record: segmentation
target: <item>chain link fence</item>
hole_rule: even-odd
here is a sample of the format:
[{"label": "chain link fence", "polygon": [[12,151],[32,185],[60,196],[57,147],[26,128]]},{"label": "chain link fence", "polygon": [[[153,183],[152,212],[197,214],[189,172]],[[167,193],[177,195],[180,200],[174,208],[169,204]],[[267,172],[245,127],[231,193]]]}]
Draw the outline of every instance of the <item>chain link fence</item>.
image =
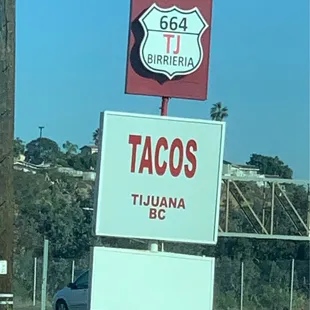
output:
[{"label": "chain link fence", "polygon": [[309,261],[299,260],[264,261],[246,260],[242,262],[238,260],[230,260],[225,258],[216,260],[215,283],[214,291],[215,297],[214,310],[281,310],[286,309],[302,310],[309,309]]},{"label": "chain link fence", "polygon": [[[43,277],[43,257],[29,257],[25,256],[20,258],[16,256],[14,263],[14,308],[21,309],[41,309],[41,300]],[[56,292],[75,280],[79,275],[89,268],[89,257],[82,259],[81,258],[75,259],[66,259],[49,257],[48,264],[48,272],[46,292],[47,292],[47,301],[46,306],[48,310],[52,308],[52,298]]]}]

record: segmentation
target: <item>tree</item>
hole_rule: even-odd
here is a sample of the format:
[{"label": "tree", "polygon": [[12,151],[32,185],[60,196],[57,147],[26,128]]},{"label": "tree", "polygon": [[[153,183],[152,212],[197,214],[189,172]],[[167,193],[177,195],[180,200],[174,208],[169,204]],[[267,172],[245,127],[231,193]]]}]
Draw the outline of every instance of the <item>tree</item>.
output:
[{"label": "tree", "polygon": [[[57,171],[53,168],[36,174],[14,171],[15,211],[17,218],[15,228],[14,270],[15,276],[15,294],[32,297],[32,274],[33,258],[42,256],[43,238],[48,238],[50,242],[50,252],[49,273],[48,294],[53,295],[57,287],[63,287],[71,276],[68,260],[77,259],[82,262],[83,268],[88,268],[90,246],[95,244],[113,247],[144,249],[146,244],[136,243],[133,239],[105,237],[98,239],[91,236],[91,224],[92,212],[88,211],[94,206],[94,182],[82,180]],[[294,306],[298,309],[306,306],[309,299],[309,242],[276,240],[261,240],[250,238],[226,238],[220,237],[216,246],[210,246],[194,244],[166,243],[165,250],[169,252],[212,257],[216,257],[215,288],[215,305],[218,310],[234,309],[238,307],[240,300],[240,263],[244,261],[244,305],[246,309],[282,309],[289,299],[290,264],[292,258],[296,259],[294,290]],[[65,161],[74,169],[86,171],[96,167],[97,153],[92,154],[76,153],[77,147],[67,141],[63,146],[67,153],[58,151],[56,162]],[[252,154],[248,164],[254,164],[264,173],[276,173],[282,177],[292,175],[293,171],[277,157],[270,157],[256,154]],[[247,182],[247,186],[242,186],[242,193],[258,216],[262,217],[262,210],[269,198],[267,190],[266,197],[262,194],[263,188],[259,187],[256,182]],[[307,193],[304,187],[288,183],[285,187],[285,192],[305,221],[308,213]],[[230,227],[232,231],[252,232],[252,227],[240,214],[239,207],[230,209]],[[275,210],[274,233],[288,233],[287,216],[276,203]],[[265,228],[269,227],[270,215],[267,210],[265,218]],[[27,149],[38,145],[30,142]],[[219,226],[223,226],[223,218],[221,217]],[[54,145],[54,141],[46,143]],[[240,188],[242,184],[236,183]]]},{"label": "tree", "polygon": [[65,151],[65,153],[67,157],[71,157],[73,155],[77,154],[78,150],[78,145],[72,143],[68,141],[66,141],[62,146]]},{"label": "tree", "polygon": [[93,133],[93,140],[96,146],[100,145],[99,144],[99,138],[100,130],[98,127]]},{"label": "tree", "polygon": [[18,158],[19,156],[24,154],[25,152],[25,145],[23,141],[24,140],[21,140],[18,136],[14,141],[13,149],[14,157],[14,158]]},{"label": "tree", "polygon": [[96,168],[97,160],[97,153],[92,153],[94,154],[88,154],[86,155],[82,154],[78,154],[68,159],[68,165],[76,170],[86,171],[93,170]]},{"label": "tree", "polygon": [[44,163],[46,163],[55,164],[57,159],[60,155],[60,151],[59,147],[56,142],[50,139],[46,138],[39,138],[35,140],[33,140],[26,145],[26,150],[25,154],[26,158],[26,161],[37,165]]},{"label": "tree", "polygon": [[228,117],[228,109],[227,107],[223,107],[221,102],[219,102],[215,104],[214,103],[210,110],[210,115],[212,120],[219,121],[224,121],[224,119]]},{"label": "tree", "polygon": [[248,165],[252,165],[258,167],[261,174],[279,176],[280,178],[284,178],[291,179],[293,175],[293,172],[291,168],[287,165],[277,156],[274,157],[266,156],[258,154],[252,154],[249,161],[247,163]]},{"label": "tree", "polygon": [[[72,257],[77,256],[89,247],[91,231],[91,214],[84,212],[83,208],[93,208],[93,195],[92,186],[87,183],[66,175],[58,173],[50,173],[48,178],[43,174],[34,174],[15,171],[15,187],[16,203],[18,207],[17,225],[19,232],[22,227],[23,234],[18,234],[18,251],[31,247],[36,248],[32,242],[38,238],[42,240],[44,235],[49,238],[52,250],[51,255],[59,257]],[[36,232],[32,238],[29,238],[28,232],[33,232],[34,228]],[[41,251],[41,244],[37,249]],[[87,236],[87,242],[83,237]],[[28,226],[30,222],[32,227]]]},{"label": "tree", "polygon": [[56,164],[61,166],[64,167],[70,167],[74,168],[73,165],[74,159],[76,158],[78,150],[78,146],[68,141],[66,141],[62,146],[64,150],[65,153],[61,152],[60,153],[60,154],[56,160]]},{"label": "tree", "polygon": [[15,228],[15,259],[14,264],[15,282],[19,291],[14,291],[17,297],[23,292],[31,296],[32,288],[32,280],[31,282],[33,258],[38,257],[42,255],[44,237],[48,238],[50,242],[49,248],[51,259],[49,263],[49,272],[51,272],[49,278],[49,295],[54,294],[56,288],[69,281],[65,272],[68,266],[68,259],[77,258],[82,259],[85,257],[89,258],[90,245],[92,241],[91,231],[92,213],[88,210],[93,207],[93,187],[91,183],[62,174],[55,172],[49,172],[48,176],[43,173],[32,174],[19,171],[14,171],[14,177],[15,193],[17,209],[17,216]]},{"label": "tree", "polygon": [[94,170],[96,169],[98,154],[97,152],[89,155],[88,155],[86,159],[85,158],[85,163],[87,170]]}]

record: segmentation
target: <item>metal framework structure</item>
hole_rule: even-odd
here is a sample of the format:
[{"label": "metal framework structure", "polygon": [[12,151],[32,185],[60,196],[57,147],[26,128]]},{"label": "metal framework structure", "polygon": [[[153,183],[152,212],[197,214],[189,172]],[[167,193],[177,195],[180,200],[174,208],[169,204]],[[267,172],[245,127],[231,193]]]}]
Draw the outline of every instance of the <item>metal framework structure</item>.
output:
[{"label": "metal framework structure", "polygon": [[[219,226],[219,237],[242,237],[271,239],[298,240],[310,240],[310,194],[309,181],[288,179],[273,178],[222,176],[223,181],[221,205],[221,214]],[[293,185],[303,186],[307,192],[307,199],[302,202],[302,206],[296,206],[290,197],[290,195],[286,188]],[[286,229],[279,231],[279,221],[283,220],[283,214],[285,214],[287,220],[285,224]],[[240,217],[239,226],[234,223]],[[250,183],[255,184],[251,188]]]}]

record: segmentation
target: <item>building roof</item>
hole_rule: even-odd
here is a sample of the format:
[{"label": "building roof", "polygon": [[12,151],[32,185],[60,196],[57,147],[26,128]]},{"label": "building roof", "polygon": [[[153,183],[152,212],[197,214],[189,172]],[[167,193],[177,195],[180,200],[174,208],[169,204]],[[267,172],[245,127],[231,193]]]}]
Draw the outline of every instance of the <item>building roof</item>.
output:
[{"label": "building roof", "polygon": [[233,163],[225,160],[223,160],[223,164],[230,165],[231,165],[237,168],[250,169],[259,171],[258,170],[260,169],[255,166],[254,165],[240,164]]},{"label": "building roof", "polygon": [[85,145],[79,149],[81,150],[87,148],[94,149],[98,149],[98,146],[94,145]]},{"label": "building roof", "polygon": [[240,164],[232,164],[235,166],[242,168],[250,169],[259,170],[259,168],[258,168],[254,165]]}]

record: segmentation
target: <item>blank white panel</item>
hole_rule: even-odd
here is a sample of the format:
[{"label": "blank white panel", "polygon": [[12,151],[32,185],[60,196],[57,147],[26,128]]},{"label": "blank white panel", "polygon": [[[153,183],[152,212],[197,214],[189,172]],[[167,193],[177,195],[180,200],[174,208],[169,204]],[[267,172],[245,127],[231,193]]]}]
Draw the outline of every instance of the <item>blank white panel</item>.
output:
[{"label": "blank white panel", "polygon": [[214,259],[210,258],[159,252],[155,253],[129,250],[98,247],[93,248],[92,261],[90,299],[90,310],[192,310],[196,309],[203,310],[211,310],[213,306],[214,264]]}]

